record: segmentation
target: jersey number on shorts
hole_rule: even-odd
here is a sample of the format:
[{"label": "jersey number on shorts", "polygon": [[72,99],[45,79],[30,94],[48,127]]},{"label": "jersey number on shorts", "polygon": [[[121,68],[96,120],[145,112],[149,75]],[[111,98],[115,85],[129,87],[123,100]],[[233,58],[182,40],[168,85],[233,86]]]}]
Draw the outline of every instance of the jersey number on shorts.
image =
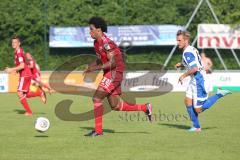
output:
[{"label": "jersey number on shorts", "polygon": [[101,85],[105,87],[109,87],[110,83],[111,85],[111,80],[105,77],[104,76],[101,82]]}]

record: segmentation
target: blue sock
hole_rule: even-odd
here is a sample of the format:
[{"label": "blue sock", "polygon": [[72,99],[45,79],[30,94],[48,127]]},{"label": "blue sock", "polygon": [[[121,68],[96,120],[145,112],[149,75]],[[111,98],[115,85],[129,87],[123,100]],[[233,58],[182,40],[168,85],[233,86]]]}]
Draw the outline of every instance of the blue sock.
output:
[{"label": "blue sock", "polygon": [[198,119],[198,115],[195,111],[193,106],[188,106],[186,107],[189,115],[194,127],[196,128],[200,128],[199,120]]},{"label": "blue sock", "polygon": [[206,100],[202,106],[203,110],[203,111],[207,109],[208,109],[214,105],[212,104],[215,104],[218,99],[222,97],[222,95],[218,94],[215,95],[210,97]]}]

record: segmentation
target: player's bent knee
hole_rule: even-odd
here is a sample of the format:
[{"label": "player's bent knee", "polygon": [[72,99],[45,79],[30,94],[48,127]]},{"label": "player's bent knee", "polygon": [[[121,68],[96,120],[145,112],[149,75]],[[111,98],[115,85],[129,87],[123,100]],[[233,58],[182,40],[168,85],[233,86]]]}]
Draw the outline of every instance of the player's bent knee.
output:
[{"label": "player's bent knee", "polygon": [[117,110],[118,104],[113,102],[114,101],[108,101],[110,106],[112,110]]},{"label": "player's bent knee", "polygon": [[92,99],[93,103],[101,103],[102,101],[103,100],[97,97],[93,97]]},{"label": "player's bent knee", "polygon": [[195,108],[195,110],[197,113],[201,113],[202,112],[202,108]]},{"label": "player's bent knee", "polygon": [[111,109],[117,111],[119,111],[119,109],[118,105],[111,105]]},{"label": "player's bent knee", "polygon": [[122,110],[121,109],[122,102],[118,102],[118,103],[111,105],[112,110],[118,111]]},{"label": "player's bent knee", "polygon": [[24,93],[22,92],[16,92],[18,93],[18,97],[21,99],[24,95]]},{"label": "player's bent knee", "polygon": [[185,97],[184,102],[186,106],[192,106],[193,105],[192,100],[191,98]]}]

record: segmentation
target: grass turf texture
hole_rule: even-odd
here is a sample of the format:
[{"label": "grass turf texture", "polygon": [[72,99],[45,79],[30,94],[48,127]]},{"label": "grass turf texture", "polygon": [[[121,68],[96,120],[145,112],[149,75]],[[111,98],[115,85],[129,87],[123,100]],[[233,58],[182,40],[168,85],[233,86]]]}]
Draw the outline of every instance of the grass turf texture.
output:
[{"label": "grass turf texture", "polygon": [[[91,160],[96,159],[100,160],[105,159],[124,160],[128,159],[135,160],[148,160],[162,159],[167,160],[198,159],[227,160],[238,159],[240,147],[240,128],[239,130],[240,123],[239,119],[240,107],[237,99],[240,95],[240,93],[235,93],[220,100],[216,103],[214,107],[200,115],[200,120],[202,127],[202,133],[189,133],[185,130],[190,127],[190,123],[183,102],[184,93],[170,93],[158,97],[137,99],[138,103],[152,102],[156,118],[152,124],[146,121],[144,114],[135,112],[131,112],[127,114],[124,112],[110,112],[104,116],[104,136],[92,138],[82,136],[91,130],[94,125],[94,120],[84,121],[79,122],[63,121],[56,117],[54,110],[57,103],[64,99],[72,99],[74,102],[70,110],[74,113],[81,113],[93,109],[91,98],[59,94],[54,94],[48,97],[48,101],[46,105],[42,104],[38,98],[29,99],[29,103],[34,113],[33,117],[26,117],[22,114],[23,110],[17,99],[17,94],[0,94],[1,105],[0,110],[0,143],[0,160],[63,160],[67,159],[71,160],[86,159]],[[44,133],[39,133],[34,130],[34,122],[38,116],[47,117],[50,121],[51,125],[49,130]]]}]

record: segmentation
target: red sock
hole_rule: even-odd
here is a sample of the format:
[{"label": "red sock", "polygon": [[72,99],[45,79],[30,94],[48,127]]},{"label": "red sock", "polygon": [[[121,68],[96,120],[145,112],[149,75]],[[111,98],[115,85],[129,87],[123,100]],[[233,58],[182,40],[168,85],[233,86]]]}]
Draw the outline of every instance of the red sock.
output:
[{"label": "red sock", "polygon": [[94,102],[94,109],[95,125],[95,132],[99,134],[102,134],[102,120],[103,110],[103,106],[102,102]]},{"label": "red sock", "polygon": [[25,94],[20,100],[20,101],[25,109],[28,113],[32,113],[31,109],[30,108],[26,99],[26,98]]},{"label": "red sock", "polygon": [[117,107],[119,111],[141,111],[146,112],[147,108],[145,104],[130,104],[126,102],[120,102],[118,107]]},{"label": "red sock", "polygon": [[41,96],[42,92],[37,90],[36,92],[28,92],[26,96],[28,98],[39,96]]}]

